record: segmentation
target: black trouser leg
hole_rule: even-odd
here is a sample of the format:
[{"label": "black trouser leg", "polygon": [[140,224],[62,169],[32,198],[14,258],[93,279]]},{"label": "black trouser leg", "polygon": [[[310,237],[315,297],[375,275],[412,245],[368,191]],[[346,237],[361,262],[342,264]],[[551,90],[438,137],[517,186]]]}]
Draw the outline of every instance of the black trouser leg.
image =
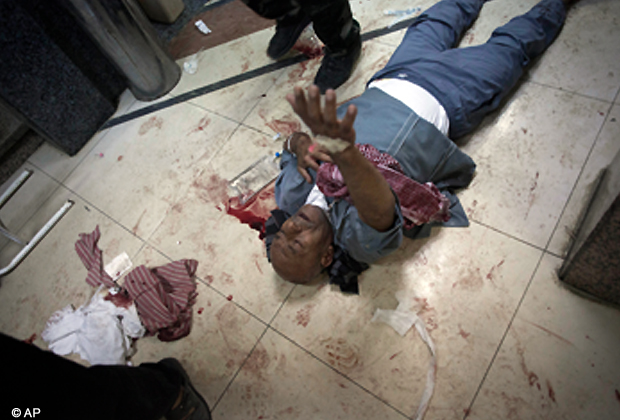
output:
[{"label": "black trouser leg", "polygon": [[88,368],[0,333],[0,354],[5,365],[2,369],[2,380],[8,392],[2,399],[2,412],[7,413],[15,408],[21,409],[22,415],[28,410],[39,409],[41,418],[126,420],[141,419],[149,419],[158,420],[167,413],[179,395],[182,379],[178,373],[156,363],[146,363],[138,367],[118,366],[94,366]]}]

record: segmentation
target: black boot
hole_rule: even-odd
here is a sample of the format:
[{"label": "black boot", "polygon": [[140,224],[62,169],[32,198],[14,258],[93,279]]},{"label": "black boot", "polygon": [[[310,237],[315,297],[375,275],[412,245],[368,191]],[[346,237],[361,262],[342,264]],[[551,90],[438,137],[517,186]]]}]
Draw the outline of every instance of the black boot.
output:
[{"label": "black boot", "polygon": [[268,56],[275,60],[280,58],[290,51],[303,31],[311,22],[310,17],[301,12],[300,16],[296,18],[286,17],[277,21],[275,34],[270,41],[267,51]]},{"label": "black boot", "polygon": [[349,79],[355,65],[361,54],[361,38],[359,29],[359,25],[355,21],[354,32],[352,35],[353,40],[347,48],[339,51],[331,51],[328,46],[324,48],[325,55],[315,78],[314,82],[319,88],[322,95],[328,88],[336,89]]}]

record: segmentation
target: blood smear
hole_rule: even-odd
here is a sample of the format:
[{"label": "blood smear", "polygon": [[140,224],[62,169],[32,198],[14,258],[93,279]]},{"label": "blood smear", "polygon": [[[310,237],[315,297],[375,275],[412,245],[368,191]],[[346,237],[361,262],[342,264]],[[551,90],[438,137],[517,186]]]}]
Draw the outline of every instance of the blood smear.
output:
[{"label": "blood smear", "polygon": [[126,291],[121,291],[115,294],[109,294],[104,297],[104,300],[109,301],[118,307],[124,308],[128,308],[132,305],[133,301]]},{"label": "blood smear", "polygon": [[226,206],[226,213],[235,217],[244,224],[248,224],[251,228],[259,232],[259,237],[262,239],[265,227],[265,223],[270,216],[270,211],[276,208],[275,198],[274,183],[267,186],[246,203],[242,205],[239,197],[230,198]]}]

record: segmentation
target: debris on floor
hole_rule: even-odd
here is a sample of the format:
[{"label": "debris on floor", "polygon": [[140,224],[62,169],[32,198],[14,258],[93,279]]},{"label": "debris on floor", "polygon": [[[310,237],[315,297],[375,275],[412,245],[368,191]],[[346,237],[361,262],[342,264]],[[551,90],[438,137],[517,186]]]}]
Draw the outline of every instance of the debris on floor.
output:
[{"label": "debris on floor", "polygon": [[403,337],[414,324],[419,335],[427,346],[431,354],[431,358],[427,374],[427,381],[425,390],[422,396],[421,401],[415,416],[415,420],[419,420],[423,419],[434,391],[437,366],[435,346],[422,319],[417,314],[408,309],[416,305],[414,297],[408,295],[403,291],[398,291],[395,296],[399,303],[395,310],[385,310],[377,308],[371,322],[382,322],[388,324],[399,334]]},{"label": "debris on floor", "polygon": [[313,24],[311,23],[305,28],[294,45],[292,49],[297,51],[305,55],[310,59],[322,56],[323,54],[323,45],[321,41],[317,37],[313,28]]},{"label": "debris on floor", "polygon": [[110,277],[115,281],[121,277],[132,267],[132,263],[128,256],[126,252],[124,252],[113,259],[110,263],[106,264],[104,268]]},{"label": "debris on floor", "polygon": [[[198,264],[197,260],[183,259],[162,266],[149,269],[143,265],[137,267],[126,275],[121,291],[125,291],[135,304],[141,320],[146,328],[149,335],[157,335],[161,341],[173,341],[184,337],[189,334],[191,326],[192,308],[197,296],[195,281],[193,277],[196,271]],[[75,245],[76,252],[89,272],[85,282],[94,287],[102,284],[109,288],[117,287],[111,276],[103,269],[102,253],[97,244],[100,237],[99,225],[91,234],[82,233]]]},{"label": "debris on floor", "polygon": [[102,290],[105,286],[101,285],[87,304],[75,309],[70,305],[54,313],[48,321],[42,335],[42,339],[47,342],[50,350],[59,355],[79,354],[81,358],[89,362],[93,365],[99,364],[106,365],[124,365],[134,352],[132,345],[133,341],[145,335],[145,330],[140,321],[135,305],[127,307],[120,307],[105,299]]},{"label": "debris on floor", "polygon": [[202,20],[197,20],[195,23],[195,25],[200,32],[206,35],[207,35],[212,32]]}]

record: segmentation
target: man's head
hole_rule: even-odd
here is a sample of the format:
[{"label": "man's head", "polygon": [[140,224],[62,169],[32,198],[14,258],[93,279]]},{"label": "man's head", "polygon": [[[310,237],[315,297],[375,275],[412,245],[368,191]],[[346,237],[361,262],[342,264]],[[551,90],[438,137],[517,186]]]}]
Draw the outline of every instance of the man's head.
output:
[{"label": "man's head", "polygon": [[309,282],[319,274],[322,269],[330,265],[333,259],[334,249],[332,245],[333,237],[331,225],[325,212],[320,208],[312,205],[306,204],[283,224],[279,232],[274,236],[270,249],[270,257],[273,268],[282,278],[293,283],[304,284]]}]

